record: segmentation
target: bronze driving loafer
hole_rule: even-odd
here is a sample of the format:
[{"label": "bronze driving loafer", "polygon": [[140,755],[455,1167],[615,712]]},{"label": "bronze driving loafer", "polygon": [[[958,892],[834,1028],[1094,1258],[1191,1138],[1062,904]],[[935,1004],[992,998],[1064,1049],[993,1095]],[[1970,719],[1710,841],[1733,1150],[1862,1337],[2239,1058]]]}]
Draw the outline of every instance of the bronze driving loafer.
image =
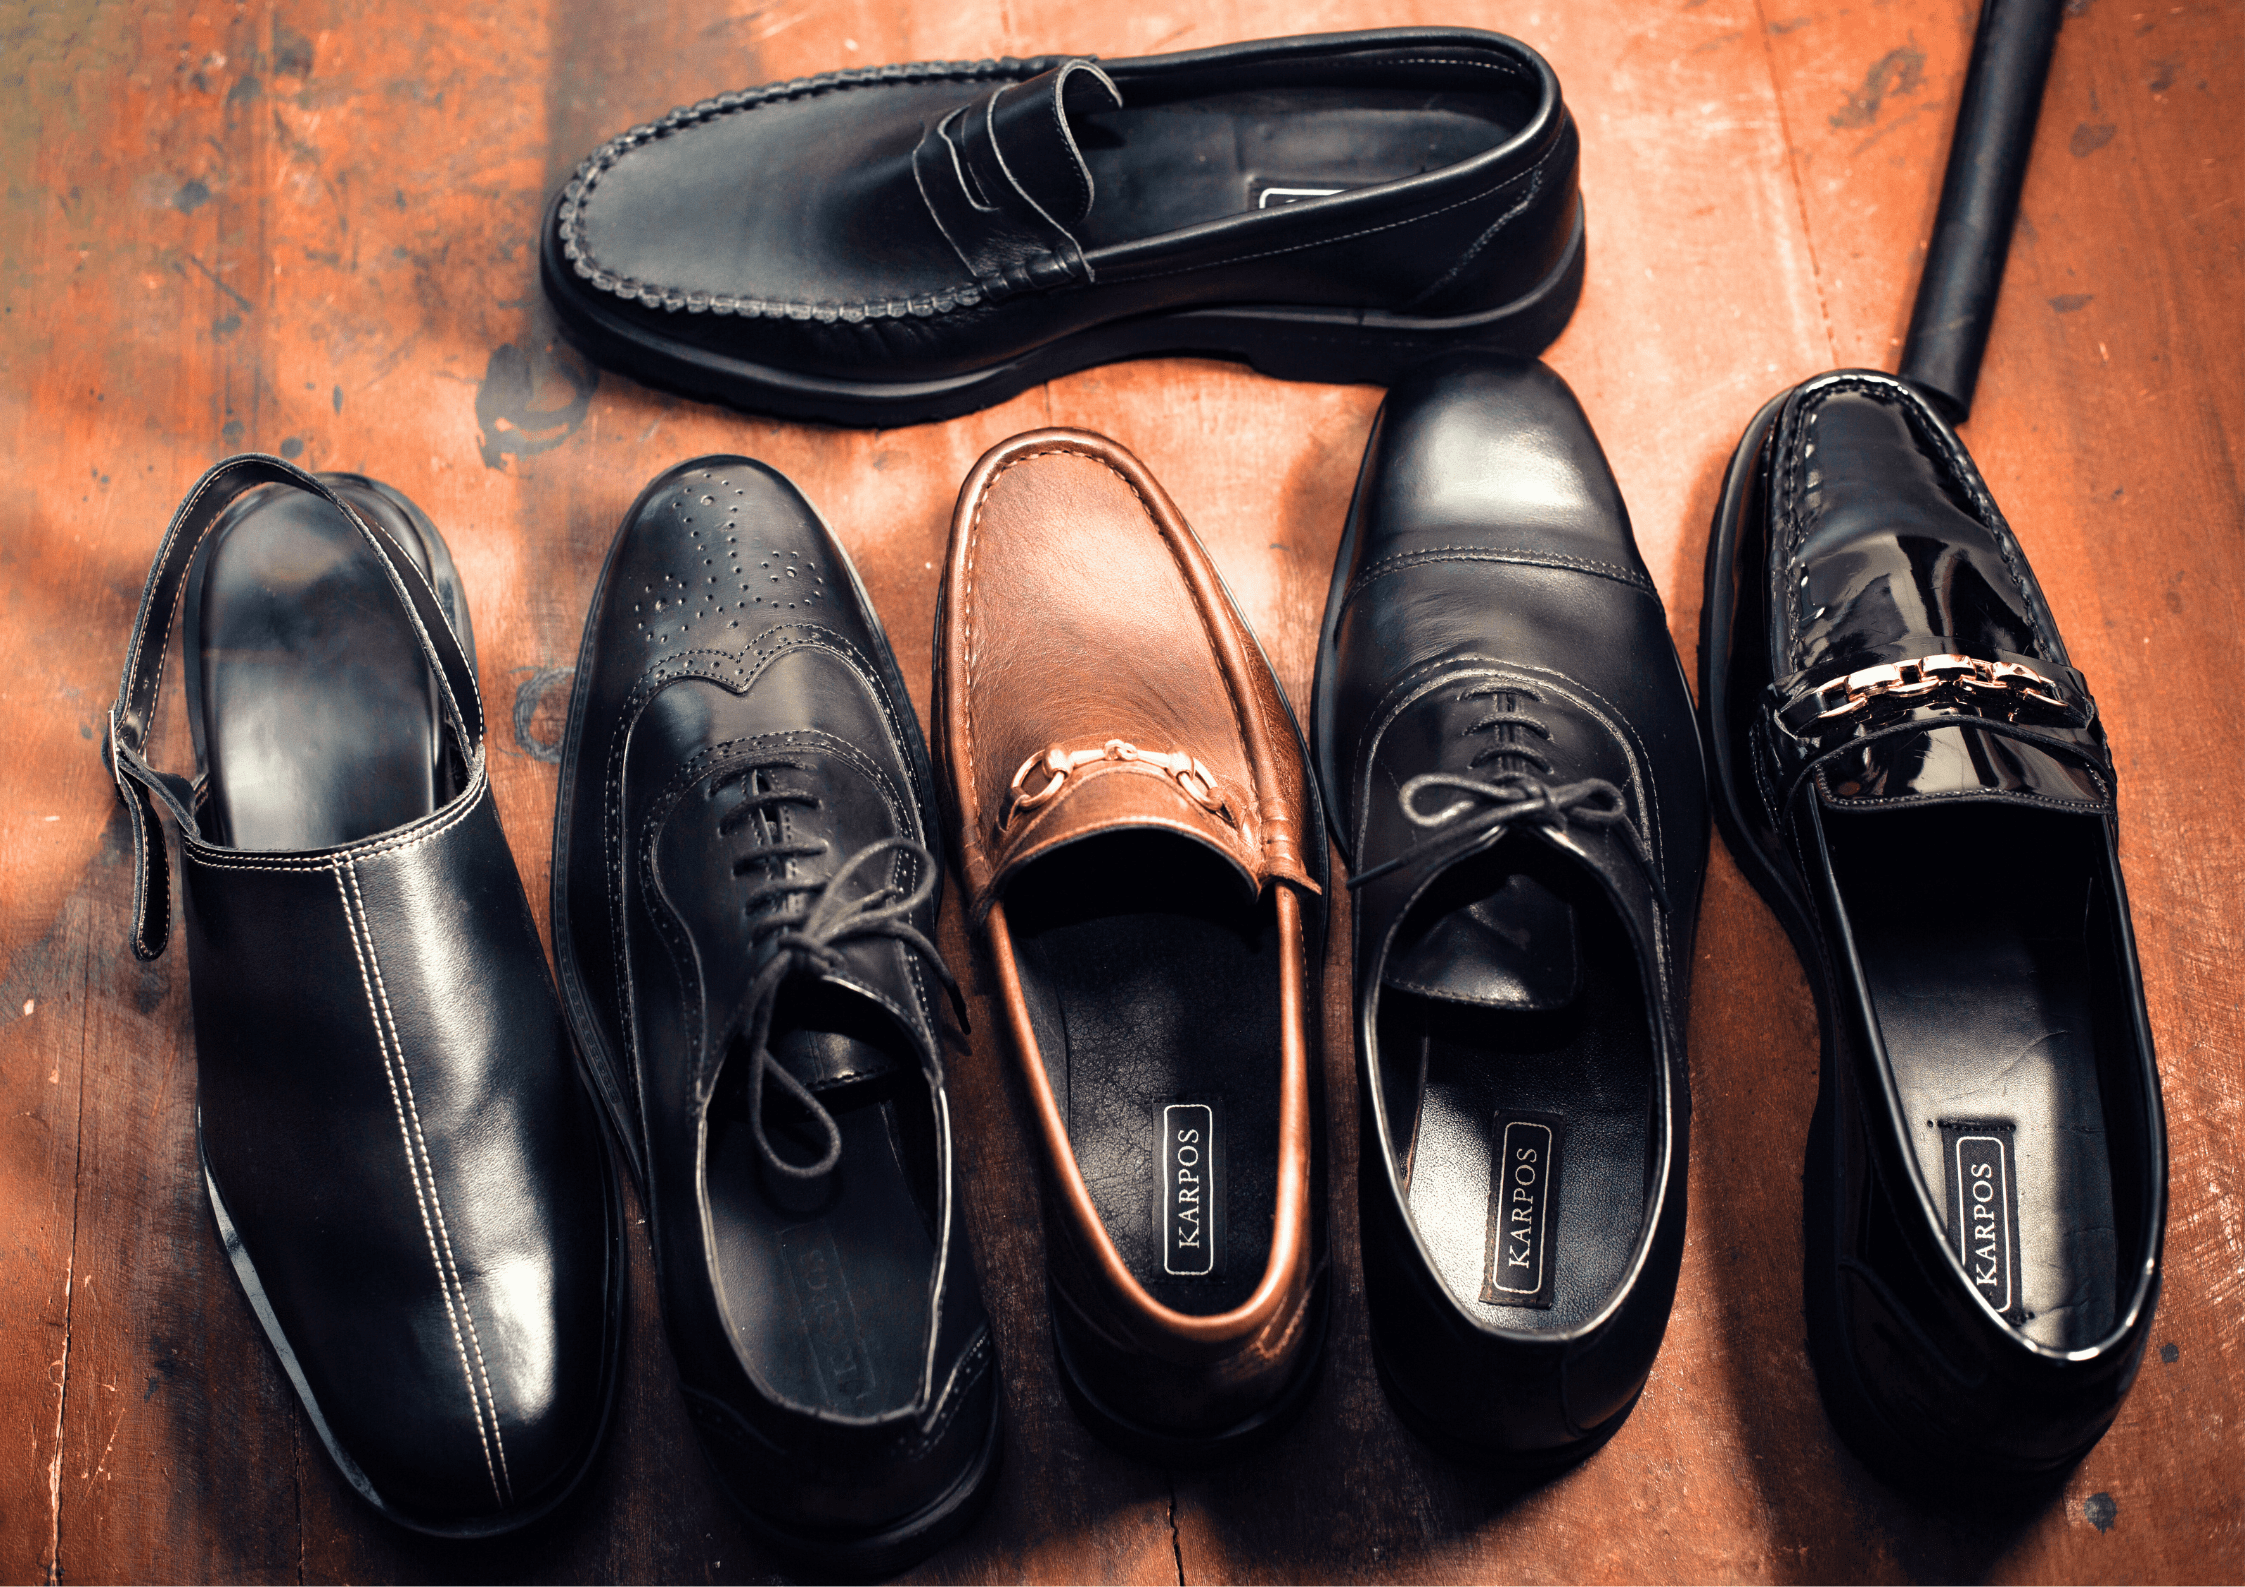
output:
[{"label": "bronze driving loafer", "polygon": [[1322,1343],[1324,1238],[1312,1014],[1323,924],[1326,836],[1300,733],[1268,664],[1199,541],[1142,463],[1110,439],[1073,430],[1040,430],[1000,444],[968,476],[956,510],[936,633],[936,756],[972,926],[986,941],[1043,1157],[1054,1341],[1064,1385],[1087,1424],[1119,1447],[1169,1460],[1227,1455],[1272,1432],[1306,1398]]}]

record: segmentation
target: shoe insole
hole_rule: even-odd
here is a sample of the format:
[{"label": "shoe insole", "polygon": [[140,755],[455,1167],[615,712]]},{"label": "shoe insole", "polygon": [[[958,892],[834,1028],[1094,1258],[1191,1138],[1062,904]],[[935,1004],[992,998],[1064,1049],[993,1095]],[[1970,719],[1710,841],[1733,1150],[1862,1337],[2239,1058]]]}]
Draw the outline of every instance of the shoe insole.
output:
[{"label": "shoe insole", "polygon": [[1437,941],[1479,900],[1507,905],[1501,923],[1556,936],[1574,952],[1573,972],[1520,978],[1520,965],[1537,963],[1526,941],[1490,972],[1528,997],[1543,983],[1564,1006],[1528,1008],[1454,1002],[1383,987],[1377,1017],[1381,1071],[1392,1146],[1404,1164],[1406,1206],[1436,1269],[1459,1304],[1487,1325],[1530,1331],[1568,1330],[1601,1310],[1623,1276],[1642,1233],[1654,1153],[1653,1111],[1656,1053],[1647,1025],[1645,993],[1625,929],[1593,879],[1557,858],[1514,840],[1454,869],[1400,926],[1391,956]]},{"label": "shoe insole", "polygon": [[1499,146],[1524,123],[1533,106],[1524,95],[1449,93],[1323,85],[1203,95],[1170,103],[1141,103],[1076,115],[1070,122],[1094,181],[1094,200],[1077,233],[1088,248],[1125,242],[1240,213],[1388,182],[1442,168]]},{"label": "shoe insole", "polygon": [[1008,887],[1006,913],[1025,997],[1078,1165],[1107,1233],[1131,1274],[1161,1303],[1189,1315],[1212,1315],[1238,1306],[1255,1290],[1269,1258],[1277,1196],[1281,941],[1272,898],[1250,899],[1242,876],[1223,859],[1192,840],[1164,833],[1130,832],[1085,839],[1036,862]]},{"label": "shoe insole", "polygon": [[[727,1077],[711,1107],[706,1173],[715,1276],[742,1357],[767,1392],[793,1405],[842,1416],[870,1417],[908,1410],[917,1403],[927,1362],[935,1248],[926,1207],[913,1182],[929,1178],[925,1138],[916,1147],[909,1134],[930,1110],[916,1062],[891,1068],[890,1081],[821,1094],[841,1131],[841,1154],[836,1168],[807,1182],[776,1174],[765,1163],[748,1124],[745,1091]],[[802,1112],[774,1085],[766,1089],[765,1122],[777,1150],[791,1161],[815,1161],[825,1141]],[[829,1034],[830,1046],[855,1041],[853,1034]]]},{"label": "shoe insole", "polygon": [[1829,850],[1920,1164],[1953,1241],[1965,1230],[1967,1268],[1998,1310],[2033,1340],[2058,1349],[2086,1346],[2108,1333],[2116,1318],[2119,1263],[2100,1065],[2097,998],[2109,994],[2103,955],[2094,950],[2102,898],[2088,842],[2097,818],[2003,806],[1953,806],[1824,815]]},{"label": "shoe insole", "polygon": [[[246,850],[312,849],[371,837],[428,814],[450,793],[436,683],[409,618],[375,551],[330,503],[299,489],[271,488],[244,499],[211,535],[191,592],[186,643],[195,648],[190,709],[199,712],[199,745],[209,784],[201,823],[208,839]],[[361,503],[427,569],[427,553],[403,513],[361,489]]]}]

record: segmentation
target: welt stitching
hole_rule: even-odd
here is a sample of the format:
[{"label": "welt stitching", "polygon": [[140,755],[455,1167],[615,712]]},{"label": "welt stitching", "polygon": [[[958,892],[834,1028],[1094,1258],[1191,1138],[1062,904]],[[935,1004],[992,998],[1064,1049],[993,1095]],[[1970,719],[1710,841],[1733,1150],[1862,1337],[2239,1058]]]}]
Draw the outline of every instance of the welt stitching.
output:
[{"label": "welt stitching", "polygon": [[405,1109],[368,966],[370,943],[362,943],[360,919],[354,911],[351,891],[346,888],[343,871],[347,861],[332,866],[375,1032],[400,1131],[417,1205],[446,1306],[449,1323],[470,1395],[479,1440],[496,1495],[504,1502],[489,1440],[485,1436],[482,1405],[460,1331],[452,1291],[438,1247]]},{"label": "welt stitching", "polygon": [[1524,181],[1539,181],[1544,168],[1560,154],[1557,146],[1526,170],[1481,192],[1440,207],[1336,236],[1320,237],[1244,255],[1231,255],[1158,271],[1126,273],[1115,279],[1132,282],[1151,280],[1200,270],[1234,265],[1311,248],[1331,247],[1396,228],[1419,224],[1456,210],[1493,198]]}]

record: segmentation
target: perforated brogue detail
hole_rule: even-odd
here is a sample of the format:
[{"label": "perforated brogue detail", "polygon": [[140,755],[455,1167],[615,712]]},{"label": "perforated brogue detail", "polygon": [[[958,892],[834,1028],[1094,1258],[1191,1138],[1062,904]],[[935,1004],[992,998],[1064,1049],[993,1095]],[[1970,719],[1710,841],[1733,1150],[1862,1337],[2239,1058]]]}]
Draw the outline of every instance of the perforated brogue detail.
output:
[{"label": "perforated brogue detail", "polygon": [[748,494],[744,485],[722,470],[694,470],[670,487],[668,501],[651,503],[650,520],[665,530],[665,542],[648,561],[660,570],[638,579],[631,603],[635,634],[644,645],[661,652],[688,645],[718,646],[737,643],[744,618],[765,618],[784,611],[815,618],[834,596],[824,573],[797,547],[781,543],[740,520],[740,508]]}]

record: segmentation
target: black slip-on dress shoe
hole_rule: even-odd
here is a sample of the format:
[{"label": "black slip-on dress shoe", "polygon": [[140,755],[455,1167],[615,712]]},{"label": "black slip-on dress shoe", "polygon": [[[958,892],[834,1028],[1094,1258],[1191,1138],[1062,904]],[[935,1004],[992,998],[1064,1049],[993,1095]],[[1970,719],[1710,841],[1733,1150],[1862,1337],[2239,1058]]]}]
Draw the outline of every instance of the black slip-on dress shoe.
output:
[{"label": "black slip-on dress shoe", "polygon": [[1463,356],[1417,370],[1391,392],[1376,424],[1338,556],[1318,654],[1313,720],[1319,773],[1353,877],[1355,1026],[1362,1085],[1360,1188],[1366,1292],[1377,1362],[1396,1411],[1431,1444],[1459,1457],[1531,1471],[1581,1459],[1620,1427],[1649,1373],[1671,1310],[1684,1236],[1689,1097],[1684,1045],[1689,964],[1708,841],[1704,773],[1685,681],[1611,471],[1571,391],[1541,364]]},{"label": "black slip-on dress shoe", "polygon": [[2056,1481],[2103,1433],[2135,1375],[2154,1311],[2166,1208],[2162,1105],[2118,855],[2113,765],[2095,709],[2015,539],[1954,430],[1903,381],[1872,371],[1838,371],[1806,382],[1767,404],[1740,442],[1723,489],[1708,556],[1700,689],[1718,818],[1739,864],[1789,931],[1817,999],[1822,1027],[1821,1084],[1804,1173],[1808,1342],[1827,1409],[1850,1445],[1892,1481],[1957,1496]]},{"label": "black slip-on dress shoe", "polygon": [[[200,1161],[219,1231],[242,1287],[322,1441],[350,1485],[392,1521],[440,1537],[484,1537],[526,1524],[565,1499],[594,1457],[612,1396],[625,1290],[621,1211],[597,1112],[573,1058],[539,940],[492,800],[467,613],[450,556],[429,520],[389,488],[355,475],[310,476],[274,458],[243,455],[213,468],[182,504],[151,571],[105,743],[137,852],[135,953],[158,957],[169,939],[169,872],[158,807],[176,824],[197,1050]],[[184,666],[199,775],[193,781],[154,770],[144,756],[170,633],[185,588]]]},{"label": "black slip-on dress shoe", "polygon": [[1464,345],[1532,355],[1559,333],[1579,293],[1583,257],[1575,130],[1548,65],[1517,40],[1465,28],[1405,28],[1238,43],[1194,52],[1101,62],[1070,56],[858,68],[717,96],[621,134],[588,157],[549,207],[541,248],[544,283],[566,331],[600,361],[652,382],[750,409],[831,422],[888,426],[961,415],[1077,368],[1154,353],[1237,357],[1282,378],[1385,382],[1416,358]]},{"label": "black slip-on dress shoe", "polygon": [[848,559],[802,496],[772,469],[738,456],[684,463],[655,479],[622,522],[591,606],[564,740],[553,873],[556,956],[571,1017],[629,1146],[647,1201],[667,1323],[687,1402],[717,1475],[764,1537],[815,1568],[857,1578],[900,1570],[968,1525],[996,1470],[1000,1433],[996,1362],[963,1225],[943,1070],[938,1002],[952,982],[933,945],[940,885],[931,776],[923,738],[885,637]]}]

